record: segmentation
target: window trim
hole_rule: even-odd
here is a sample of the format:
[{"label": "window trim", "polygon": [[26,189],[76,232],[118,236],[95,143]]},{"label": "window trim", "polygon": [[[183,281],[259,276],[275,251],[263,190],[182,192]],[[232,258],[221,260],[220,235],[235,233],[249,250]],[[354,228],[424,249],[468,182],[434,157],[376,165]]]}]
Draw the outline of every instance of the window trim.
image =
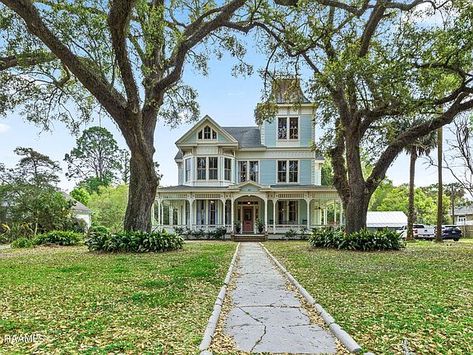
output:
[{"label": "window trim", "polygon": [[[191,163],[192,158],[189,157],[184,159],[184,181],[187,182],[191,182],[192,178],[192,161]],[[189,163],[189,170],[187,170],[187,163]]]},{"label": "window trim", "polygon": [[[285,142],[287,141],[292,142],[296,142],[300,140],[300,116],[278,116],[277,118],[276,125],[277,123],[276,132],[276,140],[279,141]],[[298,119],[297,120],[297,138],[290,138],[290,122],[292,118]],[[279,138],[279,124],[280,120],[285,120],[285,122],[286,138]]]},{"label": "window trim", "polygon": [[[218,134],[216,130],[209,125],[205,125],[202,129],[197,132],[197,140],[200,141],[217,141],[218,139]],[[210,138],[205,138],[205,130],[208,128],[210,130],[209,135],[210,133]]]},{"label": "window trim", "polygon": [[[206,180],[214,181],[219,180],[218,174],[219,170],[219,166],[218,162],[219,162],[218,156],[209,156],[207,157],[208,169],[208,179]],[[215,158],[216,166],[215,168],[211,168],[210,165],[210,160]],[[216,178],[211,178],[210,174],[211,170],[216,172],[215,177]]]},{"label": "window trim", "polygon": [[[224,157],[223,172],[224,170],[223,180],[226,181],[232,181],[232,159],[228,157]],[[226,164],[227,161],[229,161],[230,165],[229,169],[227,169]],[[229,177],[227,180],[226,176],[227,170],[229,173]]]},{"label": "window trim", "polygon": [[[237,182],[238,184],[248,182],[254,182],[258,184],[260,183],[260,171],[261,163],[259,159],[256,160],[254,159],[249,160],[243,159],[239,160],[237,160],[237,164],[236,164],[238,169],[237,172]],[[252,180],[249,179],[250,173],[250,162],[257,162],[258,166],[257,176],[257,180],[256,181]],[[246,177],[245,181],[241,181],[240,178],[240,162],[246,162]]]},{"label": "window trim", "polygon": [[[207,181],[208,179],[208,161],[207,157],[196,157],[196,180],[199,181]],[[199,159],[203,159],[205,163],[205,165],[204,169],[202,169],[200,168],[199,163]],[[199,170],[201,171],[203,170],[205,173],[205,178],[203,179],[202,180],[199,176]]]},{"label": "window trim", "polygon": [[[299,184],[300,182],[300,171],[301,171],[300,167],[301,167],[300,163],[300,159],[277,159],[276,162],[276,183],[279,184]],[[296,161],[297,163],[297,181],[295,182],[290,182],[289,179],[289,162],[291,161]],[[286,163],[286,177],[285,181],[279,181],[279,162],[281,161],[285,161]]]}]

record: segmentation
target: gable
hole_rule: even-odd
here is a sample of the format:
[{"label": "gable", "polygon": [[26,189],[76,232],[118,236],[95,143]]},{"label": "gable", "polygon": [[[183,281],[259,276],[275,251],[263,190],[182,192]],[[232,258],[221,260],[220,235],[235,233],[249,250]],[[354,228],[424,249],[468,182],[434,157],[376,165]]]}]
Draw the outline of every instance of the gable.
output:
[{"label": "gable", "polygon": [[227,144],[236,145],[238,144],[237,140],[233,137],[214,121],[210,116],[206,115],[195,125],[180,138],[176,143],[177,146],[188,145],[205,144],[212,143]]}]

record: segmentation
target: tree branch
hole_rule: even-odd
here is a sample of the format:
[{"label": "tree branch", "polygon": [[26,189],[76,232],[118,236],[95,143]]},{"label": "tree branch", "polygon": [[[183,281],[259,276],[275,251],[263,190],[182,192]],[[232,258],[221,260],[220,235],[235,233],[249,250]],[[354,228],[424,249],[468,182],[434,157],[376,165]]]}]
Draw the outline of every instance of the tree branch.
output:
[{"label": "tree branch", "polygon": [[133,112],[138,112],[139,108],[139,94],[130,61],[128,55],[126,42],[130,17],[132,10],[136,0],[113,0],[112,3],[108,19],[108,25],[110,29],[112,41],[112,44],[125,88],[128,100],[128,104]]},{"label": "tree branch", "polygon": [[86,61],[76,55],[63,43],[59,39],[45,24],[37,10],[33,5],[31,0],[0,0],[3,4],[20,16],[24,21],[29,32],[39,38],[49,49],[77,78],[97,99],[110,115],[117,120],[124,120],[123,112],[126,102],[122,95],[101,77],[94,73],[89,61]]},{"label": "tree branch", "polygon": [[370,176],[367,180],[367,188],[374,191],[377,186],[378,182],[384,179],[387,170],[393,161],[402,150],[406,146],[410,144],[420,137],[425,135],[432,131],[452,122],[456,115],[462,112],[473,109],[473,99],[463,102],[464,99],[468,97],[468,93],[463,93],[457,97],[454,103],[450,106],[448,110],[433,120],[419,124],[398,135],[398,136],[383,152],[377,162]]}]

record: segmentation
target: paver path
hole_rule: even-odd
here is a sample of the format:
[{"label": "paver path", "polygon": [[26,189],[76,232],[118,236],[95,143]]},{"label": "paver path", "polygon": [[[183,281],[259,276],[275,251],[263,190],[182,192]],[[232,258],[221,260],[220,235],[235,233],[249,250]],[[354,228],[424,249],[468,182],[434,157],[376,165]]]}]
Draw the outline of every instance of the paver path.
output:
[{"label": "paver path", "polygon": [[328,331],[312,323],[294,292],[287,289],[287,280],[280,271],[272,262],[261,246],[257,243],[242,243],[240,247],[239,260],[236,271],[237,272],[236,287],[231,294],[233,305],[226,319],[224,328],[226,333],[233,338],[238,350],[249,352],[268,352],[277,353],[332,354],[336,353],[336,345],[334,336]]}]

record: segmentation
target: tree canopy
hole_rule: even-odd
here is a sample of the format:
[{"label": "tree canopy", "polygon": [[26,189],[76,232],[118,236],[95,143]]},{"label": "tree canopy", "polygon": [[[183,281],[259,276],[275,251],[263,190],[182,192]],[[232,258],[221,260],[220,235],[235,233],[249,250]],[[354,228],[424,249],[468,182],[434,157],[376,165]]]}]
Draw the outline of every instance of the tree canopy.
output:
[{"label": "tree canopy", "polygon": [[257,3],[251,3],[244,9],[245,0],[231,0],[219,5],[211,1],[198,1],[118,0],[110,1],[102,0],[65,2],[61,0],[1,0],[0,27],[0,81],[1,85],[0,114],[19,107],[28,120],[48,128],[51,120],[58,119],[77,130],[78,122],[88,120],[94,112],[107,115],[113,119],[122,133],[130,151],[130,189],[125,224],[127,230],[151,230],[151,209],[158,182],[153,156],[155,149],[155,131],[158,118],[172,126],[183,120],[192,120],[198,117],[197,93],[181,81],[184,64],[189,63],[202,72],[206,73],[208,57],[214,52],[218,56],[223,49],[235,56],[241,56],[245,49],[238,45],[235,37],[222,31],[240,18],[251,16]]},{"label": "tree canopy", "polygon": [[[417,139],[450,122],[458,115],[473,108],[473,3],[464,0],[424,1],[355,0],[339,1],[314,0],[310,1],[280,1],[284,6],[266,8],[264,19],[254,25],[267,34],[268,74],[295,74],[307,79],[307,90],[315,103],[319,120],[325,132],[323,149],[330,155],[334,171],[334,184],[342,199],[346,212],[348,232],[357,230],[366,226],[366,214],[370,197],[384,178],[388,168],[403,149]],[[368,176],[363,175],[361,147],[370,154],[372,170]],[[268,104],[257,113],[260,119],[271,119],[272,111],[267,109],[272,99],[268,94]]]}]

